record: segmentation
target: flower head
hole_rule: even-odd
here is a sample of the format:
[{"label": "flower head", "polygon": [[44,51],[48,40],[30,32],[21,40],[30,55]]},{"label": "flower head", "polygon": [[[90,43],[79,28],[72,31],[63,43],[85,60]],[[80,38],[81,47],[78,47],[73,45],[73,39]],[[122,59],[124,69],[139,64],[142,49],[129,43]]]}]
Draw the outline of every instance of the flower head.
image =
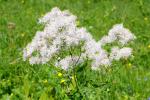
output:
[{"label": "flower head", "polygon": [[67,80],[62,79],[60,82],[61,84],[65,82]]},{"label": "flower head", "polygon": [[62,75],[63,74],[59,72],[58,75],[58,77],[61,77]]},{"label": "flower head", "polygon": [[[108,35],[105,36],[97,42],[97,41],[93,39],[92,35],[85,29],[87,28],[80,27],[82,28],[77,27],[79,23],[76,20],[77,17],[72,14],[68,11],[67,10],[63,11],[62,11],[58,8],[56,7],[39,19],[39,23],[44,25],[45,26],[43,31],[37,31],[34,37],[30,43],[23,49],[23,59],[25,60],[29,60],[30,64],[44,64],[49,62],[50,60],[61,52],[63,46],[68,48],[72,46],[77,46],[81,43],[79,42],[84,42],[83,46],[81,47],[84,51],[81,51],[81,56],[74,55],[70,55],[58,60],[57,58],[55,64],[55,65],[62,68],[62,69],[67,70],[77,64],[84,62],[84,59],[88,57],[91,61],[91,65],[93,70],[97,69],[101,66],[110,66],[112,61],[114,60],[118,60],[122,58],[128,58],[132,53],[132,49],[127,47],[120,48],[118,47],[112,47],[111,53],[110,53],[103,49],[103,45],[104,47],[105,45],[113,42],[116,41],[123,46],[132,40],[136,38],[127,28],[124,28],[123,24],[117,24],[112,27],[113,28],[109,30]],[[58,76],[62,76],[59,72]]]}]

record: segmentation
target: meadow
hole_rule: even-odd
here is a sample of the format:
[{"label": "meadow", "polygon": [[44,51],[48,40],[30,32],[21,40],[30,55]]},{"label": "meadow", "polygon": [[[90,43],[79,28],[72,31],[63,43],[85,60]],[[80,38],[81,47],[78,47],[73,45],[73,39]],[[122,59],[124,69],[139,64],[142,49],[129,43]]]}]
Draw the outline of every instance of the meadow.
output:
[{"label": "meadow", "polygon": [[[0,99],[5,100],[71,100],[150,100],[150,0],[0,0]],[[126,60],[121,60],[118,62],[114,61],[112,65],[108,68],[97,71],[92,71],[87,63],[82,65],[76,70],[77,74],[70,79],[68,77],[68,73],[62,70],[55,68],[53,65],[49,64],[30,65],[28,61],[23,61],[22,56],[22,52],[24,47],[31,41],[35,34],[36,30],[42,30],[43,26],[38,24],[38,19],[46,13],[50,11],[54,7],[58,7],[62,10],[68,10],[77,16],[77,22],[79,27],[82,26],[86,27],[89,32],[91,33],[95,40],[99,40],[103,35],[107,34],[109,30],[114,24],[123,23],[125,27],[131,30],[137,38],[133,42],[129,44],[133,49],[133,56]]]}]

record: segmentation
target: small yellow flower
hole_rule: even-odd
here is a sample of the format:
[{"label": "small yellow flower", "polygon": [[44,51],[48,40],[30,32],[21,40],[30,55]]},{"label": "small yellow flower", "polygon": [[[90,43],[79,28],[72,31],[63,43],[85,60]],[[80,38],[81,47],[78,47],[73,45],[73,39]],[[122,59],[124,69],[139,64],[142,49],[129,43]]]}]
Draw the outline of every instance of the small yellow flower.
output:
[{"label": "small yellow flower", "polygon": [[13,96],[13,94],[12,92],[10,96]]},{"label": "small yellow flower", "polygon": [[63,78],[60,83],[64,83],[65,81]]},{"label": "small yellow flower", "polygon": [[150,48],[150,45],[148,45],[148,48]]},{"label": "small yellow flower", "polygon": [[58,75],[58,77],[61,77],[62,75],[63,74],[59,72]]},{"label": "small yellow flower", "polygon": [[146,21],[149,19],[146,17],[143,19]]},{"label": "small yellow flower", "polygon": [[73,80],[75,80],[75,77],[73,76],[70,78]]},{"label": "small yellow flower", "polygon": [[127,67],[130,69],[132,66],[132,64],[130,62]]},{"label": "small yellow flower", "polygon": [[46,79],[42,82],[44,83],[48,83],[48,81]]},{"label": "small yellow flower", "polygon": [[127,65],[130,67],[133,65],[130,63]]}]

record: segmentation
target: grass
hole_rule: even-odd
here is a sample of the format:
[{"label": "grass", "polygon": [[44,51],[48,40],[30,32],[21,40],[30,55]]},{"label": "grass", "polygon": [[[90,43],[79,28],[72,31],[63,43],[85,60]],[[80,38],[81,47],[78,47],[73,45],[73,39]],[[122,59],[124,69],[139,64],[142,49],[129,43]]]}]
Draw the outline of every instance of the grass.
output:
[{"label": "grass", "polygon": [[[150,7],[150,0],[0,0],[0,98],[4,100],[9,98],[13,100],[22,99],[38,99],[45,100],[49,98],[50,100],[57,99],[75,99],[104,100],[147,100],[150,96],[150,47],[148,47],[150,44]],[[27,62],[23,62],[22,57],[22,50],[31,40],[35,34],[36,30],[42,30],[41,26],[37,24],[37,19],[50,10],[56,6],[63,10],[67,9],[78,17],[78,22],[79,26],[83,26],[87,28],[89,32],[91,32],[94,38],[98,40],[105,34],[107,34],[109,29],[115,24],[122,23],[128,28],[136,35],[137,39],[129,45],[133,48],[133,54],[134,56],[127,60],[123,60],[119,62],[114,62],[112,66],[109,68],[101,71],[95,72],[87,68],[83,68],[84,70],[79,69],[77,75],[79,91],[76,90],[72,84],[71,86],[68,80],[67,82],[67,74],[60,70],[55,69],[53,66],[45,65],[36,65],[32,66]],[[62,76],[58,76],[57,73],[62,73]],[[69,88],[72,92],[67,92]]]}]

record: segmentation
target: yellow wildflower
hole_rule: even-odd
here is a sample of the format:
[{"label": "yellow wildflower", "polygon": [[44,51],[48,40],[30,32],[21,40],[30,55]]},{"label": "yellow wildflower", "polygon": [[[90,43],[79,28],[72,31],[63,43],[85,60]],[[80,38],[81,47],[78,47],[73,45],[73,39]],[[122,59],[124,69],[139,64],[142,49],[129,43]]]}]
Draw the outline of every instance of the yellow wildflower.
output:
[{"label": "yellow wildflower", "polygon": [[150,45],[148,45],[148,48],[150,48]]},{"label": "yellow wildflower", "polygon": [[130,63],[127,65],[130,67],[133,65]]},{"label": "yellow wildflower", "polygon": [[76,78],[73,76],[70,78],[73,80]]},{"label": "yellow wildflower", "polygon": [[10,96],[13,96],[13,94],[12,92]]},{"label": "yellow wildflower", "polygon": [[132,66],[132,64],[130,62],[128,65],[129,70]]},{"label": "yellow wildflower", "polygon": [[62,75],[62,73],[59,72],[58,75],[60,78]]},{"label": "yellow wildflower", "polygon": [[64,83],[65,81],[63,78],[60,83]]},{"label": "yellow wildflower", "polygon": [[48,81],[46,79],[42,82],[44,83],[47,83]]}]

